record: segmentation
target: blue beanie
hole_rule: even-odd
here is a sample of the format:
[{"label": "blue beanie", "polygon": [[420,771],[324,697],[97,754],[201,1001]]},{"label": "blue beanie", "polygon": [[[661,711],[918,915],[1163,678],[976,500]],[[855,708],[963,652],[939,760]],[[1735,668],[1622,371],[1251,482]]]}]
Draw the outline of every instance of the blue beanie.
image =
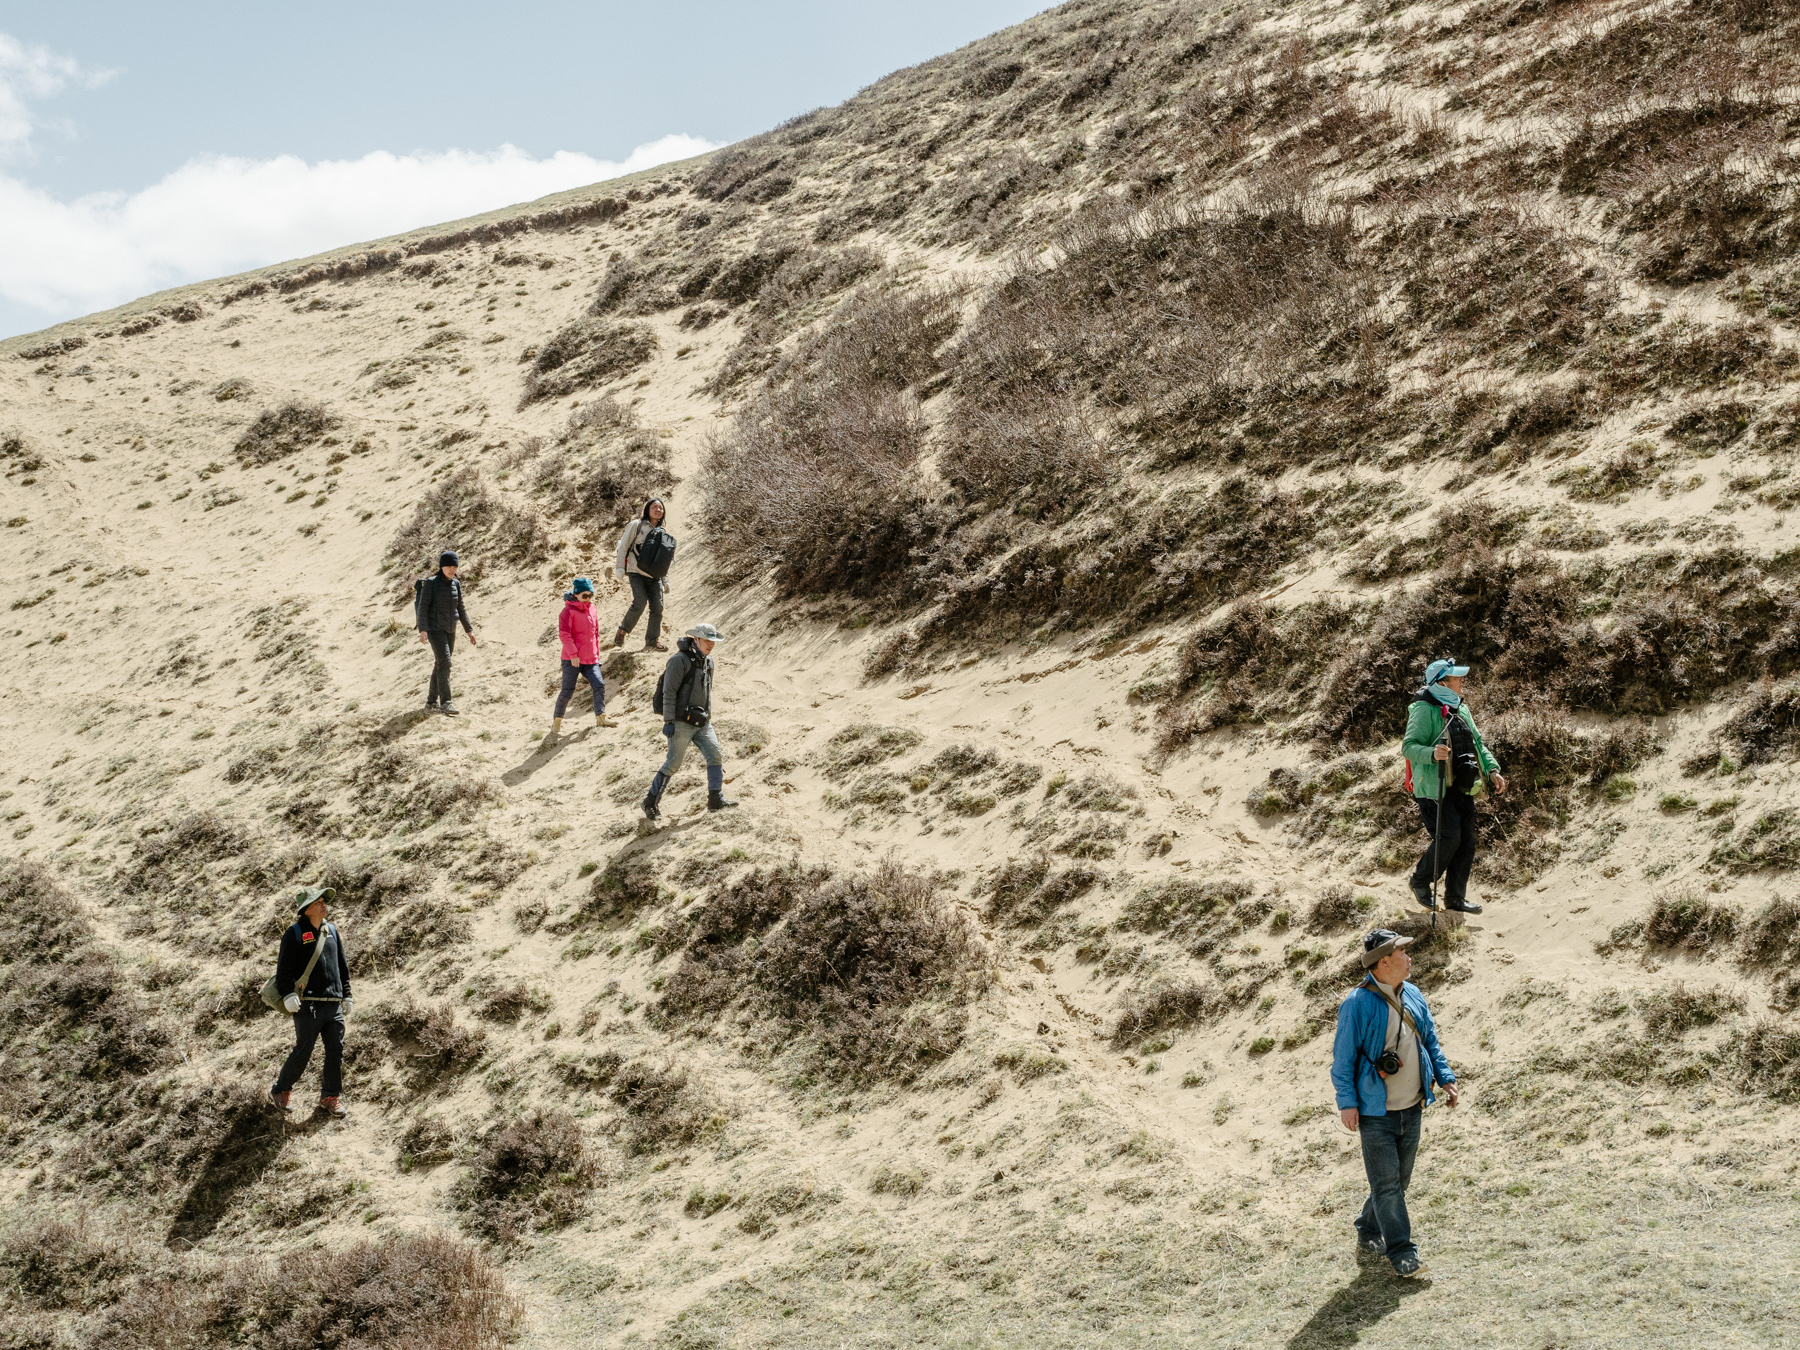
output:
[{"label": "blue beanie", "polygon": [[591,581],[585,577],[576,577],[573,583],[572,592],[578,594],[582,593],[593,594],[593,587]]}]

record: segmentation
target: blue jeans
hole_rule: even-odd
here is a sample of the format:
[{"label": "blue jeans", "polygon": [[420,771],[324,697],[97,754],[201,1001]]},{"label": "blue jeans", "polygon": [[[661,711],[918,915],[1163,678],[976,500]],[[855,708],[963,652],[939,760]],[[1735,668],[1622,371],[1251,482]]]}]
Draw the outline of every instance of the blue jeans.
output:
[{"label": "blue jeans", "polygon": [[604,712],[605,688],[603,675],[596,664],[581,665],[565,658],[561,663],[562,684],[560,693],[555,704],[553,716],[558,719],[562,718],[576,690],[578,678],[583,677],[587,679],[592,695],[593,711],[597,717]]},{"label": "blue jeans", "polygon": [[1371,1193],[1354,1224],[1360,1240],[1385,1242],[1389,1262],[1397,1262],[1402,1256],[1416,1254],[1405,1199],[1421,1137],[1422,1108],[1421,1104],[1399,1111],[1389,1111],[1384,1117],[1361,1116],[1358,1131]]}]

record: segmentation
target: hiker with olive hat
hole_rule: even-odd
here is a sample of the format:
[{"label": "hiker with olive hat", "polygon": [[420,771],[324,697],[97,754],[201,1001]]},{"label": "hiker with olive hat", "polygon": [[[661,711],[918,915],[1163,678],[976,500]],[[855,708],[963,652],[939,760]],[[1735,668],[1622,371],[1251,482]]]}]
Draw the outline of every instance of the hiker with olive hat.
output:
[{"label": "hiker with olive hat", "polygon": [[1360,1252],[1386,1256],[1399,1276],[1412,1279],[1426,1272],[1413,1239],[1405,1198],[1420,1142],[1422,1110],[1436,1101],[1432,1086],[1441,1088],[1449,1107],[1458,1104],[1457,1081],[1441,1049],[1423,992],[1407,981],[1412,962],[1405,949],[1413,940],[1388,929],[1375,929],[1365,936],[1361,958],[1364,978],[1339,1004],[1330,1076],[1343,1125],[1359,1135],[1370,1193],[1355,1223]]},{"label": "hiker with olive hat", "polygon": [[738,805],[724,797],[723,756],[711,719],[711,697],[714,668],[711,654],[722,635],[711,623],[701,623],[688,630],[668,662],[652,700],[652,709],[663,717],[663,733],[669,742],[666,756],[641,805],[646,819],[654,821],[660,818],[659,800],[674,773],[679,769],[690,746],[698,748],[705,759],[708,785],[707,809],[714,812]]},{"label": "hiker with olive hat", "polygon": [[342,1057],[345,1021],[352,1008],[350,981],[342,939],[335,927],[326,921],[327,900],[335,894],[331,888],[308,887],[296,896],[297,919],[281,939],[273,992],[286,1012],[293,1016],[296,1042],[267,1096],[282,1112],[288,1112],[293,1088],[306,1069],[316,1041],[324,1039],[325,1054],[318,1111],[335,1118],[346,1115],[341,1103]]},{"label": "hiker with olive hat", "polygon": [[1443,657],[1428,664],[1422,687],[1410,706],[1402,748],[1407,764],[1402,786],[1416,801],[1425,828],[1433,837],[1410,877],[1410,891],[1421,906],[1436,910],[1436,884],[1442,879],[1447,909],[1477,915],[1483,907],[1468,900],[1467,890],[1475,852],[1475,802],[1490,781],[1496,794],[1506,791],[1506,779],[1483,741],[1462,691],[1469,667]]}]

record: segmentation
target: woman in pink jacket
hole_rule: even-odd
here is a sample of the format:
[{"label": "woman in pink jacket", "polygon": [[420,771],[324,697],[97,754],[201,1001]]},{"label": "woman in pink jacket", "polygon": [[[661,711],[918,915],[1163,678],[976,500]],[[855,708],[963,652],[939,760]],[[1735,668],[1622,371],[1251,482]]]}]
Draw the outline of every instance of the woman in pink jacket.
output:
[{"label": "woman in pink jacket", "polygon": [[561,690],[554,707],[552,735],[560,733],[564,713],[576,689],[578,676],[585,676],[591,688],[596,727],[612,727],[618,724],[604,714],[605,689],[603,676],[597,664],[600,647],[599,623],[593,604],[594,594],[591,582],[585,577],[577,577],[565,598],[558,626],[561,643]]}]

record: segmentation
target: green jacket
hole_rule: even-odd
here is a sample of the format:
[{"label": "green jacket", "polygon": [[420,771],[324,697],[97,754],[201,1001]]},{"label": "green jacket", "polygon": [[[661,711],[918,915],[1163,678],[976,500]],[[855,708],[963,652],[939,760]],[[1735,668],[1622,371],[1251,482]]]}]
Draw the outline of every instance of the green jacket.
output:
[{"label": "green jacket", "polygon": [[[1411,767],[1411,792],[1416,799],[1438,800],[1440,766],[1432,755],[1443,733],[1443,718],[1440,705],[1431,699],[1420,697],[1410,705],[1402,750]],[[1501,767],[1487,748],[1465,700],[1455,711],[1471,732],[1484,777],[1501,772]]]}]

